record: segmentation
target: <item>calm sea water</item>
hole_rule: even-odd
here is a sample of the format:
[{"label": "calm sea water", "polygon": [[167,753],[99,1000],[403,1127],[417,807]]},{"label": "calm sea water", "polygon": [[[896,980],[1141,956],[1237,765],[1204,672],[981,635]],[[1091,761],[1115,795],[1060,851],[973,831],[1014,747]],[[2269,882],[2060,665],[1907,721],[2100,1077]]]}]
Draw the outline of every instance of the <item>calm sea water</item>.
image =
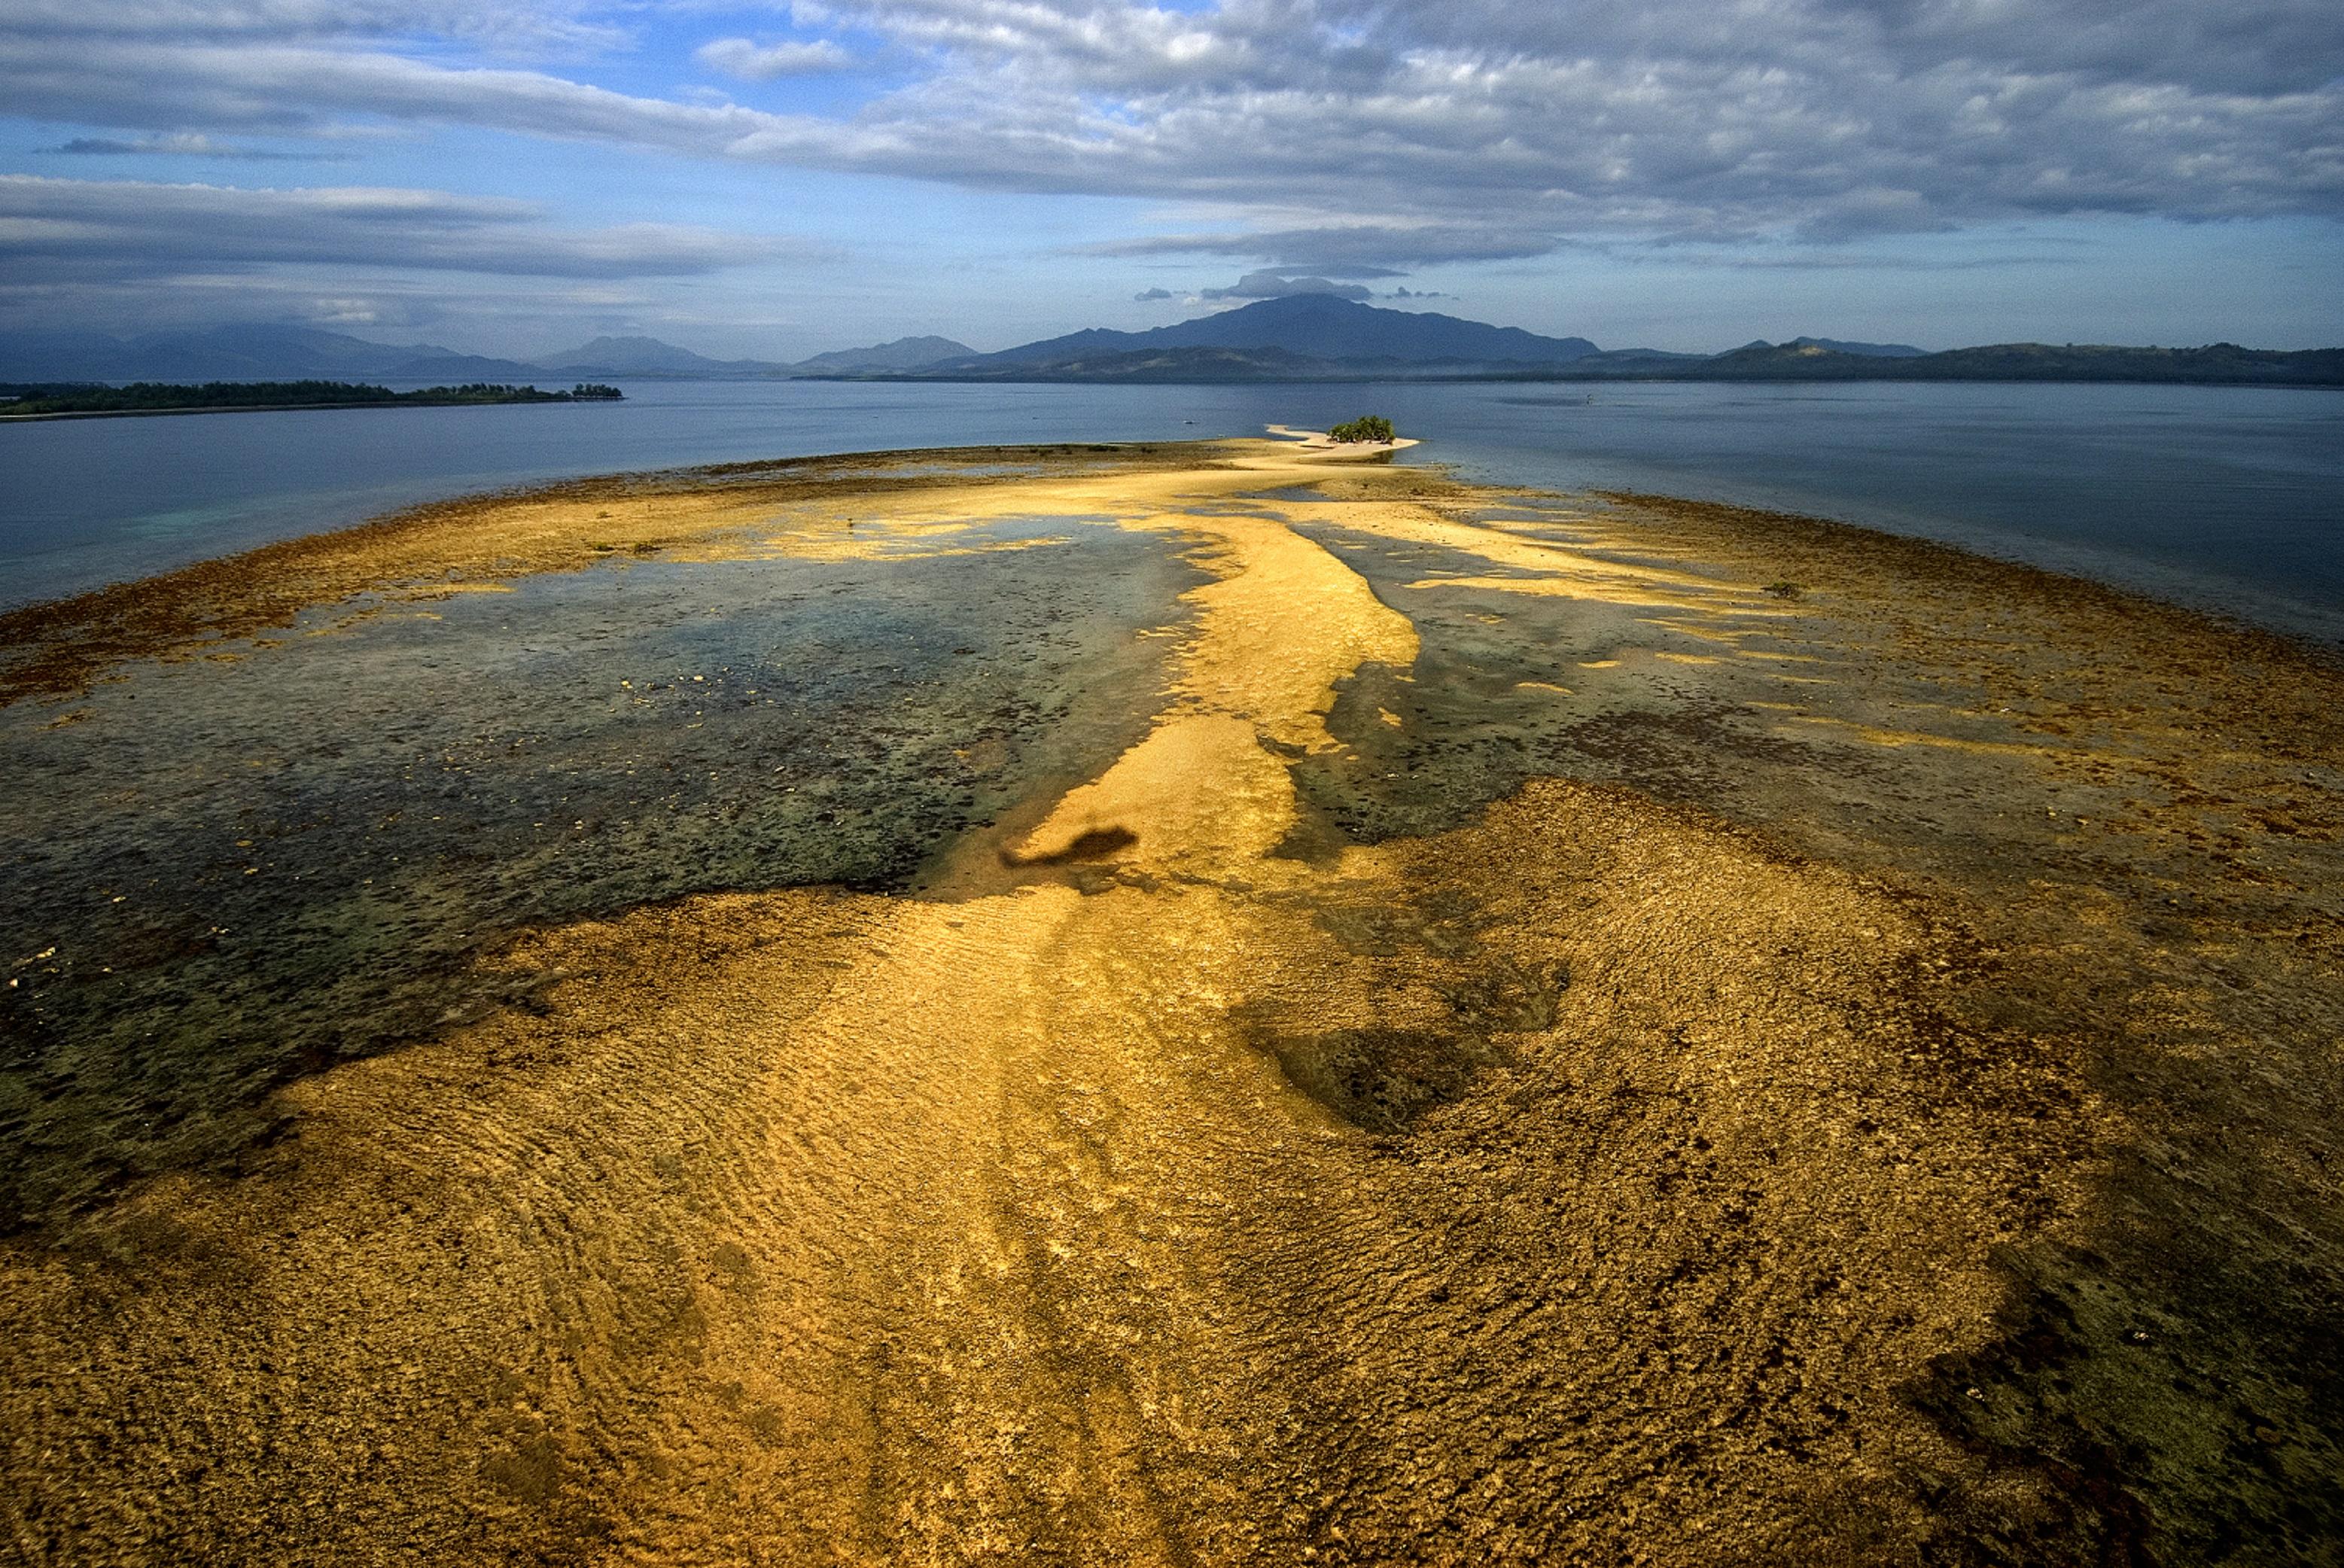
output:
[{"label": "calm sea water", "polygon": [[1969,385],[1796,387],[1364,384],[1210,388],[640,382],[620,405],[321,411],[0,425],[0,607],[48,598],[360,519],[420,500],[591,473],[860,450],[1030,440],[1148,439],[1253,434],[1273,420],[1309,425],[1379,410],[1427,442],[1416,459],[1456,462],[1470,478],[1563,488],[1630,488],[1803,511],[1925,536],[2123,584],[2344,644],[2344,392],[2177,387]]}]

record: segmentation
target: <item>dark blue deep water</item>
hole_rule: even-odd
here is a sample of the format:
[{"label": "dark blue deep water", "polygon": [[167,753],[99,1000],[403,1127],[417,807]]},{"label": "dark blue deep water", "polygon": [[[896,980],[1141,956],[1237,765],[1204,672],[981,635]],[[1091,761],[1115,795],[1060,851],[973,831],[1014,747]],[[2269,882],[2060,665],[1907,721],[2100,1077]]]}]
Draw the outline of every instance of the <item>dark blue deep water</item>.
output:
[{"label": "dark blue deep water", "polygon": [[1130,387],[636,382],[624,404],[287,412],[0,425],[0,607],[54,597],[447,495],[592,473],[862,450],[1018,441],[1180,438],[1257,433],[1268,421],[1311,425],[1379,410],[1428,442],[1413,459],[1455,462],[1469,478],[1561,488],[1625,488],[1795,511],[1914,533],[2133,587],[2331,642],[2344,642],[2344,392],[2177,387],[1896,384],[1756,388],[1692,384]]}]

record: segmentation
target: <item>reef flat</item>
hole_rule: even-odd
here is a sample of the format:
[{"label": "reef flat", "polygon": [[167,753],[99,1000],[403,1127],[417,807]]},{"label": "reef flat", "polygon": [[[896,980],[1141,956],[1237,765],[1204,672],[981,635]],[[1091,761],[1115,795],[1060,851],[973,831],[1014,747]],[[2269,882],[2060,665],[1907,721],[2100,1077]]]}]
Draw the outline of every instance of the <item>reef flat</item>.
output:
[{"label": "reef flat", "polygon": [[2344,1533],[2344,1216],[2337,1148],[2344,1000],[2344,671],[2316,652],[2082,583],[1863,530],[1653,498],[1514,493],[1267,442],[884,455],[607,481],[445,505],[0,619],[0,832],[9,1238],[0,1252],[0,1530],[31,1561],[682,1563],[2274,1563],[2315,1560]]}]

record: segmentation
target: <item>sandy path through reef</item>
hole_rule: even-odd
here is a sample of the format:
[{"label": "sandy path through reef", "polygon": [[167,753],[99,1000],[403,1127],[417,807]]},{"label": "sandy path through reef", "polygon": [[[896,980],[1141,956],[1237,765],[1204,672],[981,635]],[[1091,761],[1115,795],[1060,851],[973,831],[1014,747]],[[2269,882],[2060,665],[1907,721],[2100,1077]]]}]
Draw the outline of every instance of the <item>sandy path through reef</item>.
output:
[{"label": "sandy path through reef", "polygon": [[[2138,1131],[2056,1027],[2019,1027],[1975,1004],[2002,992],[1956,894],[1922,895],[1619,786],[1540,779],[1441,832],[1351,843],[1296,784],[1395,761],[1335,735],[1331,714],[1422,667],[1419,628],[1346,561],[1331,530],[1406,551],[1474,547],[1475,562],[1409,565],[1424,599],[1481,588],[1599,604],[1682,648],[1763,638],[1786,612],[1748,576],[1622,557],[1609,525],[1577,516],[1575,540],[1474,521],[1428,481],[1369,474],[1321,499],[1261,493],[1320,476],[1268,459],[1243,469],[899,497],[857,509],[860,541],[783,517],[773,548],[884,549],[994,511],[1056,510],[1190,539],[1207,570],[1163,712],[1122,759],[899,898],[817,889],[703,897],[534,935],[508,961],[566,976],[537,1006],[288,1088],[300,1130],[244,1178],[159,1179],[92,1222],[72,1249],[11,1253],[0,1299],[11,1537],[27,1557],[81,1563],[1773,1563],[2099,1559],[2140,1527],[2121,1501],[1976,1442],[1931,1401],[2006,1330],[2007,1249],[2081,1238],[2110,1150]],[[1970,786],[2033,764],[1952,747]],[[1601,679],[1602,660],[1551,661],[1553,681]],[[1363,734],[1405,738],[1388,707]]]}]

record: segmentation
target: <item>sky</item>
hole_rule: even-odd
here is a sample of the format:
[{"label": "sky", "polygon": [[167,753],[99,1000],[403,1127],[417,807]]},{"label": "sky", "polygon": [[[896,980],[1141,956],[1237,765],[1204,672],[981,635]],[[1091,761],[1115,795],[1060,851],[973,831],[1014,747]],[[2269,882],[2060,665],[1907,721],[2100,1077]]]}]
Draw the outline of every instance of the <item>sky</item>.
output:
[{"label": "sky", "polygon": [[1709,350],[1803,334],[1942,347],[2017,340],[2344,346],[2344,5],[2336,0],[7,0],[0,7],[0,330],[148,331],[240,321],[305,322],[387,341],[527,357],[607,333],[646,333],[712,356],[781,359],[931,332],[989,350],[1082,327],[1148,328],[1299,288],[1632,347]]}]

